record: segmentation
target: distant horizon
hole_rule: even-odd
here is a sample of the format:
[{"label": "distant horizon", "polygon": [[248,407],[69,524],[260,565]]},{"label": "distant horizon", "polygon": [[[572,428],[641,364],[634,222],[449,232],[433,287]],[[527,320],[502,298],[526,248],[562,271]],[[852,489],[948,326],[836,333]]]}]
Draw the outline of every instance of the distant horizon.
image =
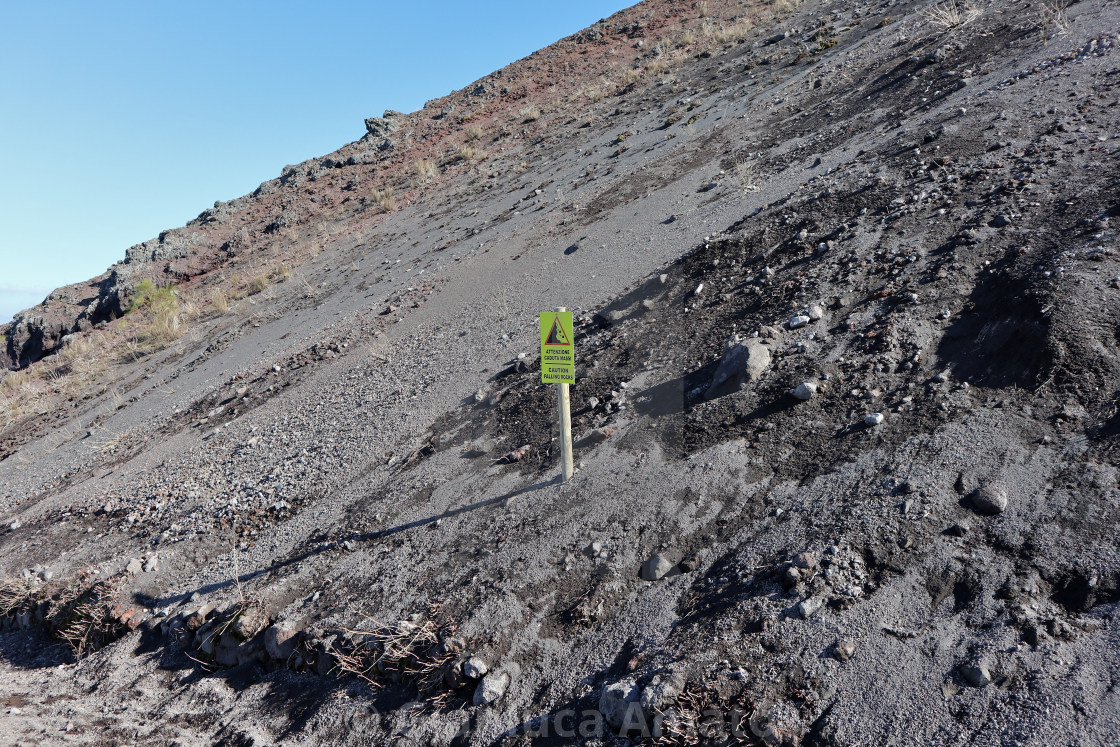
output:
[{"label": "distant horizon", "polygon": [[0,185],[0,198],[8,209],[0,218],[0,326],[21,310],[39,304],[53,289],[95,277],[123,258],[127,248],[187,223],[212,204],[246,195],[262,182],[277,177],[284,166],[328,154],[364,135],[363,120],[389,109],[412,111],[635,3],[585,0],[562,4],[526,5],[505,0],[474,8],[443,1],[382,8],[341,0],[309,7],[290,2],[150,7],[121,2],[90,6],[74,2],[11,8],[0,51],[0,66],[12,73],[0,79],[0,93],[14,114],[0,121],[0,142],[19,145],[0,151],[5,173],[21,175]]}]

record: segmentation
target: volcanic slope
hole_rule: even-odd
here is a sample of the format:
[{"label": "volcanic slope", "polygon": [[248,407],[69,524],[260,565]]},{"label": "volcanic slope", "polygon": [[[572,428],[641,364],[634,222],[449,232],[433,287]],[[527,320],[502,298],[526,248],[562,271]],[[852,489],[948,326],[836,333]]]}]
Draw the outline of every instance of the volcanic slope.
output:
[{"label": "volcanic slope", "polygon": [[[136,248],[101,278],[57,292],[9,325],[4,431],[0,435],[0,564],[8,629],[0,638],[7,706],[0,731],[10,743],[434,744],[615,743],[619,713],[659,726],[658,743],[869,744],[1111,744],[1120,726],[1120,492],[1116,474],[1120,217],[1120,14],[1115,3],[678,3],[644,2],[414,113],[370,118],[366,137]],[[578,473],[560,484],[554,388],[539,384],[537,313],[563,305],[576,311],[577,384],[571,387]],[[84,613],[67,602],[66,585],[94,608],[104,647],[60,643]],[[704,733],[705,708],[723,714],[725,734]],[[148,290],[174,280],[177,303]],[[190,328],[158,338],[167,317]]]}]

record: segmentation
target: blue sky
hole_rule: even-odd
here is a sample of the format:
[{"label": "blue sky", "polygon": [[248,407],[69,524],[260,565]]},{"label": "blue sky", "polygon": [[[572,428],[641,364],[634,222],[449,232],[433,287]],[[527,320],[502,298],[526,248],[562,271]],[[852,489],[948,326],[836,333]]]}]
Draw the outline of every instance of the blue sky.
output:
[{"label": "blue sky", "polygon": [[332,2],[0,2],[0,170],[0,322],[42,299],[53,287],[94,277],[123,256],[126,248],[191,219],[218,199],[229,200],[278,175],[283,166],[330,152],[364,134],[363,119],[390,108],[408,112],[633,3],[605,0],[386,3]]}]

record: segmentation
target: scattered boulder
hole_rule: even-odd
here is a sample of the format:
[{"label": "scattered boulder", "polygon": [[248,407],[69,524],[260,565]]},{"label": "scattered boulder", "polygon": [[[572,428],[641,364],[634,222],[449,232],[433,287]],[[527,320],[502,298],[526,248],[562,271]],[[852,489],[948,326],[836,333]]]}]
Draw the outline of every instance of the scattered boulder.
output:
[{"label": "scattered boulder", "polygon": [[794,556],[792,563],[795,567],[803,569],[812,569],[817,567],[819,561],[816,554],[810,551],[803,551]]},{"label": "scattered boulder", "polygon": [[803,382],[789,392],[795,398],[802,401],[806,401],[810,399],[816,394],[818,387],[816,383],[812,382]]},{"label": "scattered boulder", "polygon": [[643,564],[640,573],[641,579],[647,581],[656,581],[666,576],[672,568],[673,564],[661,555],[654,555]]},{"label": "scattered boulder", "polygon": [[870,427],[881,425],[885,421],[885,417],[882,413],[876,412],[867,415],[864,419],[864,424]]},{"label": "scattered boulder", "polygon": [[1008,507],[1008,497],[1004,489],[990,484],[984,484],[970,494],[970,503],[979,513],[990,515],[1000,514]]},{"label": "scattered boulder", "polygon": [[462,671],[468,678],[476,680],[482,678],[489,670],[488,665],[482,660],[476,657],[472,657],[462,663]]},{"label": "scattered boulder", "polygon": [[184,627],[189,631],[193,632],[198,630],[204,625],[215,608],[212,603],[207,603],[192,613],[188,614],[184,620]]},{"label": "scattered boulder", "polygon": [[601,693],[598,708],[604,719],[616,732],[626,723],[639,723],[642,719],[640,708],[640,700],[641,694],[635,680],[627,678],[607,686]]},{"label": "scattered boulder", "polygon": [[265,650],[272,659],[285,662],[294,652],[298,641],[298,632],[278,625],[273,625],[266,629],[264,637]]},{"label": "scattered boulder", "polygon": [[854,654],[856,649],[856,645],[854,641],[845,639],[837,642],[834,647],[833,651],[835,658],[843,662],[850,660]]},{"label": "scattered boulder", "polygon": [[803,619],[808,619],[818,612],[824,606],[825,600],[823,596],[814,596],[806,599],[799,603],[797,607],[798,612]]},{"label": "scattered boulder", "polygon": [[254,606],[249,606],[238,614],[231,629],[234,636],[243,641],[250,640],[265,629],[268,625],[268,617],[261,608]]},{"label": "scattered boulder", "polygon": [[973,662],[961,665],[959,668],[960,673],[963,678],[971,687],[983,688],[992,682],[990,672],[985,663],[981,662]]},{"label": "scattered boulder", "polygon": [[748,383],[757,380],[770,365],[772,360],[769,348],[757,338],[742,339],[737,335],[732,335],[725,344],[723,356],[705,396],[710,398],[736,391]]},{"label": "scattered boulder", "polygon": [[495,672],[487,675],[480,682],[474,694],[473,701],[475,706],[489,705],[500,699],[505,693],[510,683],[510,674],[503,672]]},{"label": "scattered boulder", "polygon": [[795,329],[806,326],[812,319],[806,315],[797,315],[790,318],[787,324],[790,329]]},{"label": "scattered boulder", "polygon": [[681,673],[673,673],[665,676],[658,675],[654,677],[649,686],[642,690],[639,701],[644,714],[648,717],[663,713],[674,704],[682,693],[687,682]]},{"label": "scattered boulder", "polygon": [[129,560],[126,566],[126,572],[133,575],[141,573],[144,566],[142,560],[135,558]]}]

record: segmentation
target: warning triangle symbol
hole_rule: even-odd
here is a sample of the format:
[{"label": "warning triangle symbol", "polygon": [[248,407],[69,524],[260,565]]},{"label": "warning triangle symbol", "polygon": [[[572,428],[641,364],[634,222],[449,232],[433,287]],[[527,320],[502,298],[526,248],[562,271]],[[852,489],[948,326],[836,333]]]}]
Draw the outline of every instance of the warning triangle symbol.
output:
[{"label": "warning triangle symbol", "polygon": [[545,345],[561,345],[570,346],[571,343],[564,331],[558,316],[554,320],[553,325],[545,341]]}]

